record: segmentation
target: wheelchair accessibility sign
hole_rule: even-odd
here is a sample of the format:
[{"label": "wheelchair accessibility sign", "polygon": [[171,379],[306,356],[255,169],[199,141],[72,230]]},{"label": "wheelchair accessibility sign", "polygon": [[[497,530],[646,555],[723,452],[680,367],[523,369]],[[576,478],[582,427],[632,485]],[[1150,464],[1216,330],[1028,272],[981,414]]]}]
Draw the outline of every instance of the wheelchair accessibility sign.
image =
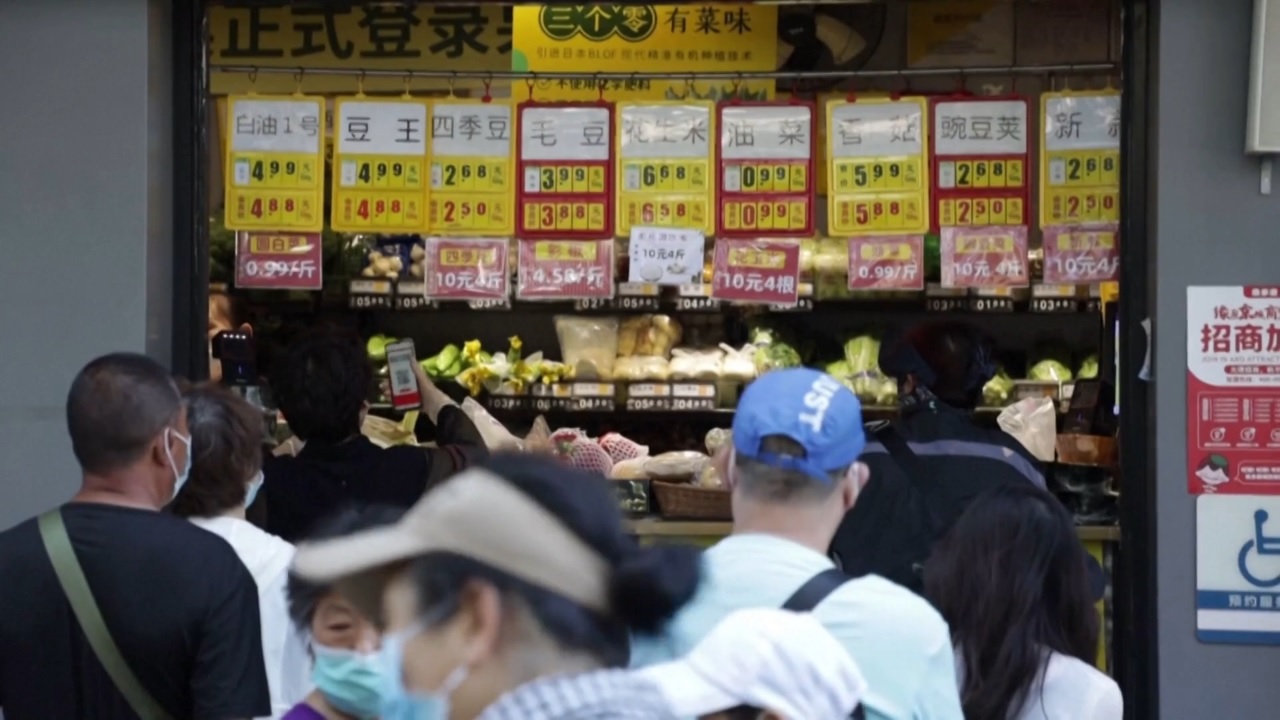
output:
[{"label": "wheelchair accessibility sign", "polygon": [[1227,644],[1280,644],[1280,496],[1202,495],[1197,498],[1197,635],[1201,642]]}]

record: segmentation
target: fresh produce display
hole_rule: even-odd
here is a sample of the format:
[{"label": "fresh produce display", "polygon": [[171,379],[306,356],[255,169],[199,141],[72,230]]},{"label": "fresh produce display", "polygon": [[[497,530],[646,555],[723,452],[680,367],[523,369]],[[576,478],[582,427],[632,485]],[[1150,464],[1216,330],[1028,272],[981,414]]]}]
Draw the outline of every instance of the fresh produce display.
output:
[{"label": "fresh produce display", "polygon": [[1082,362],[1079,369],[1076,374],[1076,378],[1081,380],[1096,379],[1099,374],[1099,362],[1097,354],[1089,354]]},{"label": "fresh produce display", "polygon": [[612,380],[615,360],[618,355],[619,343],[619,320],[612,317],[581,317],[566,315],[556,315],[554,321],[558,339],[565,364],[569,366],[574,377],[583,380]]},{"label": "fresh produce display", "polygon": [[757,375],[776,369],[802,366],[804,364],[799,351],[792,345],[784,340],[782,331],[763,325],[758,325],[751,330],[749,343],[754,347],[753,360]]},{"label": "fresh produce display", "polygon": [[1068,382],[1073,379],[1072,372],[1066,364],[1057,360],[1045,359],[1034,364],[1028,371],[1028,379],[1041,382]]},{"label": "fresh produce display", "polygon": [[1004,407],[1012,401],[1012,395],[1015,385],[1003,367],[1000,367],[995,376],[984,385],[982,392],[982,404],[990,407]]}]

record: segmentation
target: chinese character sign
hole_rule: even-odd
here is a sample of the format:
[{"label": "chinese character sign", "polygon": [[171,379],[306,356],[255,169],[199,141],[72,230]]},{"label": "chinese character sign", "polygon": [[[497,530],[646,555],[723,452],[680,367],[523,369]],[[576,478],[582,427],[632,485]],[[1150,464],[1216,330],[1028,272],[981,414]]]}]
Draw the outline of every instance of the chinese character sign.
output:
[{"label": "chinese character sign", "polygon": [[521,179],[518,196],[521,211],[516,225],[520,238],[543,237],[589,239],[612,238],[614,233],[613,156],[613,105],[586,103],[543,104],[527,102],[519,104],[518,169]]},{"label": "chinese character sign", "polygon": [[1187,406],[1188,490],[1193,494],[1210,493],[1280,495],[1280,286],[1195,286],[1187,288]]},{"label": "chinese character sign", "polygon": [[431,143],[431,187],[429,224],[433,232],[454,235],[511,235],[514,228],[514,188],[512,166],[514,127],[512,108],[507,102],[446,99],[432,102],[430,131]]},{"label": "chinese character sign", "polygon": [[453,238],[431,237],[425,240],[424,247],[426,253],[425,294],[428,299],[473,299],[504,298],[508,297],[508,241],[503,238]]},{"label": "chinese character sign", "polygon": [[357,97],[337,99],[335,114],[335,151],[332,190],[331,226],[339,232],[414,233],[425,231],[427,194],[426,169],[428,108],[426,102],[409,99],[384,100]]},{"label": "chinese character sign", "polygon": [[612,239],[587,241],[575,240],[522,240],[519,243],[517,298],[524,300],[555,300],[614,297],[614,244]]},{"label": "chinese character sign", "polygon": [[810,103],[734,103],[718,105],[719,154],[718,173],[719,211],[717,221],[718,237],[750,237],[764,235],[788,237],[812,236],[814,225],[813,210],[816,190],[813,180],[814,105]]},{"label": "chinese character sign", "polygon": [[1051,226],[1044,228],[1043,235],[1044,265],[1043,270],[1044,282],[1048,284],[1075,285],[1089,284],[1118,280],[1119,258],[1118,236],[1119,232],[1117,223],[1069,226]]},{"label": "chinese character sign", "polygon": [[699,102],[619,102],[618,235],[626,236],[634,225],[695,229],[709,234],[712,227],[713,190],[711,177],[714,128],[712,103]]},{"label": "chinese character sign", "polygon": [[940,241],[941,269],[941,283],[944,288],[994,288],[1027,287],[1029,283],[1027,256],[1027,228],[1023,226],[982,226],[978,227],[942,227]]},{"label": "chinese character sign", "polygon": [[907,233],[923,234],[929,230],[928,198],[926,101],[921,98],[906,98],[899,100],[865,99],[828,102],[827,134],[828,212],[831,236],[847,236],[866,234]]},{"label": "chinese character sign", "polygon": [[924,290],[923,250],[923,237],[919,235],[861,236],[850,237],[849,248],[848,286],[851,290]]},{"label": "chinese character sign", "polygon": [[232,96],[227,102],[227,123],[230,139],[226,145],[225,176],[225,226],[234,230],[289,230],[301,232],[318,232],[323,228],[324,120],[324,98],[305,96]]},{"label": "chinese character sign", "polygon": [[1119,222],[1120,117],[1121,96],[1115,91],[1045,93],[1041,100],[1044,129],[1041,145],[1040,174],[1040,221],[1042,227],[1095,222]]},{"label": "chinese character sign", "polygon": [[794,240],[765,240],[721,239],[716,242],[713,263],[712,296],[717,299],[737,302],[792,305],[798,302],[799,242]]},{"label": "chinese character sign", "polygon": [[236,236],[235,256],[236,264],[235,287],[245,289],[300,290],[320,290],[322,285],[322,247],[320,234],[282,233],[238,232]]},{"label": "chinese character sign", "polygon": [[932,99],[930,104],[933,127],[932,165],[935,209],[934,222],[936,227],[1003,226],[1021,226],[1026,224],[1030,197],[1026,174],[1029,164],[1028,108],[1025,98],[994,98]]}]

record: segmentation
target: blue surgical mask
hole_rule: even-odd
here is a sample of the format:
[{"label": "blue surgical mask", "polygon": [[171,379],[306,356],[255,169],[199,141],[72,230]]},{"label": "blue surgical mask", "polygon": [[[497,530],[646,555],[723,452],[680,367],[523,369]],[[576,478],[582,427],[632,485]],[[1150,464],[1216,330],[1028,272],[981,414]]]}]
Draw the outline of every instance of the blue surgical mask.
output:
[{"label": "blue surgical mask", "polygon": [[335,709],[361,720],[371,720],[378,717],[383,701],[382,693],[385,683],[378,655],[317,645],[313,645],[315,659],[312,676],[315,686]]},{"label": "blue surgical mask", "polygon": [[247,508],[252,505],[258,493],[262,486],[264,479],[264,474],[260,469],[252,481],[248,484],[246,494],[244,505]]},{"label": "blue surgical mask", "polygon": [[[192,463],[191,440],[190,436],[184,436],[171,428],[166,428],[165,450],[168,462],[174,474],[175,478],[173,493],[171,500],[176,497],[189,478]],[[170,435],[176,438],[186,446],[184,469],[180,473],[173,458],[169,440]]]},{"label": "blue surgical mask", "polygon": [[402,676],[402,663],[405,645],[425,629],[422,624],[416,624],[400,631],[383,636],[380,657],[386,682],[380,720],[448,720],[450,713],[449,695],[463,683],[467,676],[467,668],[461,665],[448,675],[438,691],[429,693],[411,692],[404,687]]}]

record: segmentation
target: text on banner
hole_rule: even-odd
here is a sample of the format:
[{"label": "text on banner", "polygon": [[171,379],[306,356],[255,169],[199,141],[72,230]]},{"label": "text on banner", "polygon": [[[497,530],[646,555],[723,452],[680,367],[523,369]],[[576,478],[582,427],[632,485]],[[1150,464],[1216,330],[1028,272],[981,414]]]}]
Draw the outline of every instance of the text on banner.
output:
[{"label": "text on banner", "polygon": [[1115,91],[1045,93],[1041,99],[1044,132],[1041,143],[1040,174],[1040,226],[1119,221],[1120,143],[1121,96]]},{"label": "text on banner", "polygon": [[320,234],[242,232],[236,234],[235,260],[236,264],[235,287],[247,289],[301,290],[319,290],[322,286],[322,263],[323,253]]},{"label": "text on banner", "polygon": [[431,107],[431,187],[429,224],[433,232],[452,235],[510,235],[514,229],[514,185],[512,180],[513,130],[512,108],[507,102],[446,99],[434,102]]},{"label": "text on banner", "polygon": [[507,298],[509,289],[508,254],[508,240],[500,238],[453,238],[429,237],[424,242],[428,267],[425,276],[425,296],[430,299],[478,299]]},{"label": "text on banner", "polygon": [[718,105],[719,155],[718,176],[719,210],[717,223],[718,237],[742,237],[766,235],[788,237],[812,236],[814,224],[813,210],[816,190],[813,180],[814,105],[810,103],[732,103]]},{"label": "text on banner", "polygon": [[895,233],[925,233],[929,228],[928,198],[926,101],[921,98],[906,98],[900,100],[866,99],[828,102],[827,134],[828,202],[830,234],[834,236]]},{"label": "text on banner", "polygon": [[324,124],[324,98],[309,96],[233,96],[228,99],[226,121],[229,132],[225,162],[225,227],[234,230],[270,230],[318,232],[323,228]]},{"label": "text on banner", "polygon": [[923,235],[902,235],[898,236],[856,236],[849,239],[848,287],[852,290],[924,290],[923,253]]},{"label": "text on banner", "polygon": [[930,103],[933,138],[931,170],[933,177],[935,208],[933,220],[935,227],[1018,226],[1027,224],[1030,196],[1026,175],[1029,165],[1028,107],[1025,98],[976,98],[932,99]]},{"label": "text on banner", "polygon": [[713,105],[706,102],[636,102],[619,104],[618,228],[617,235],[626,236],[634,225],[686,228],[709,233],[712,228],[713,189],[711,184],[713,121]]},{"label": "text on banner", "polygon": [[633,226],[630,232],[628,281],[632,283],[649,283],[678,286],[682,284],[700,282],[705,256],[705,237],[700,231],[638,226]]},{"label": "text on banner", "polygon": [[719,300],[768,304],[794,305],[798,302],[799,284],[799,243],[795,241],[746,240],[742,239],[721,239],[716,241],[713,265],[712,297]]},{"label": "text on banner", "polygon": [[942,287],[947,288],[994,288],[1025,287],[1030,284],[1027,257],[1027,228],[1023,226],[988,226],[984,227],[943,227],[941,233],[940,243]]},{"label": "text on banner", "polygon": [[358,96],[336,100],[332,215],[331,226],[339,232],[416,233],[426,230],[427,185],[425,176],[426,166],[428,108],[425,101],[409,99],[372,99]]},{"label": "text on banner", "polygon": [[517,298],[528,300],[561,300],[602,297],[614,297],[614,245],[612,239],[588,241],[578,240],[522,240],[519,243]]},{"label": "text on banner", "polygon": [[1104,224],[1045,227],[1043,233],[1044,261],[1044,281],[1049,284],[1078,285],[1118,280],[1119,260],[1118,223]]},{"label": "text on banner", "polygon": [[519,105],[518,170],[522,179],[517,198],[521,209],[516,228],[520,237],[542,237],[600,239],[613,236],[613,105],[582,103],[543,104],[527,102]]}]

